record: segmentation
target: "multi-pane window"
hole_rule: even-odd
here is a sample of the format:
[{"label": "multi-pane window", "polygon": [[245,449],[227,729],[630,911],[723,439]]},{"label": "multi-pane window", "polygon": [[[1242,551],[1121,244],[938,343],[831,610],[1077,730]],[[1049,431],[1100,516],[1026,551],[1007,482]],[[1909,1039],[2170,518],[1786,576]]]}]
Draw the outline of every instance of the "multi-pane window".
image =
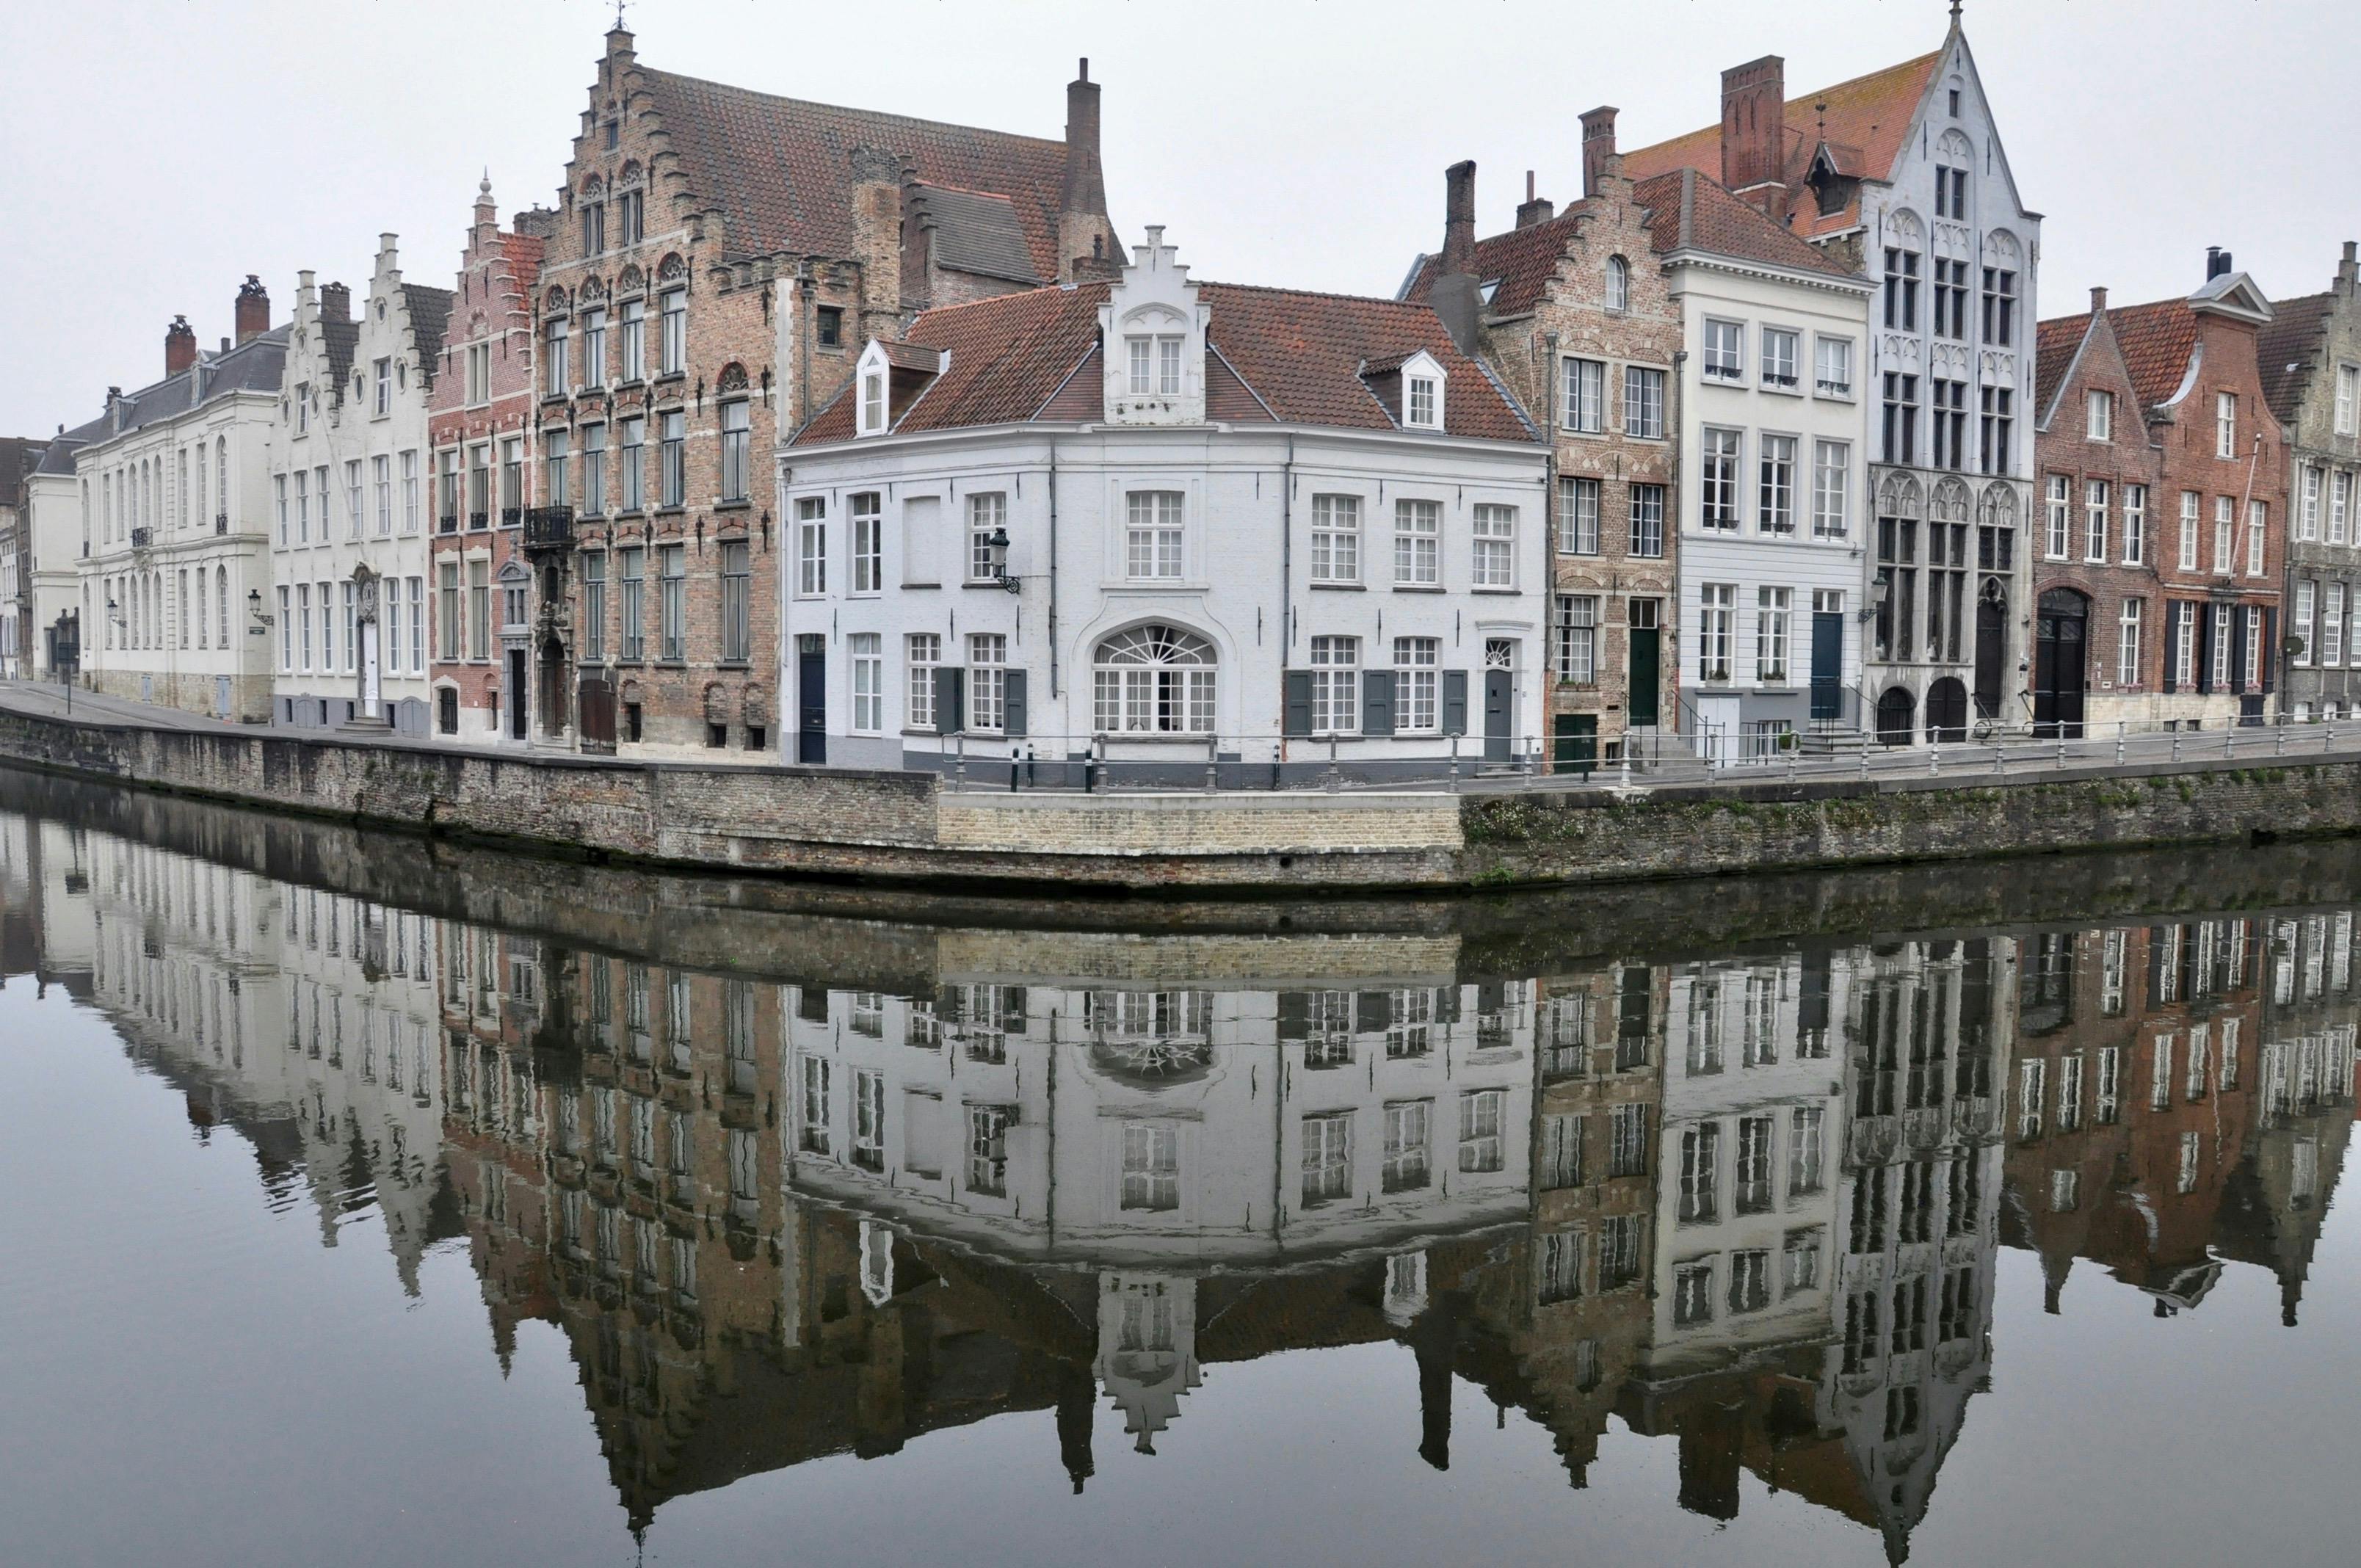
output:
[{"label": "multi-pane window", "polygon": [[377,534],[380,537],[391,536],[393,529],[391,456],[380,455],[371,458],[371,481]]},{"label": "multi-pane window", "polygon": [[489,660],[491,651],[490,597],[489,561],[472,560],[467,563],[468,579],[468,621],[469,632],[467,656],[472,660]]},{"label": "multi-pane window", "polygon": [[2086,394],[2086,439],[2096,442],[2113,442],[2114,395],[2108,390],[2092,389]]},{"label": "multi-pane window", "polygon": [[941,637],[936,633],[911,633],[906,637],[906,661],[907,671],[906,696],[906,723],[912,730],[928,730],[936,728],[936,672],[940,663]]},{"label": "multi-pane window", "polygon": [[1730,680],[1735,614],[1736,586],[1730,584],[1705,584],[1700,587],[1699,674],[1702,680],[1725,681]]},{"label": "multi-pane window", "polygon": [[2333,580],[2325,586],[2321,646],[2323,665],[2335,666],[2343,664],[2347,595],[2346,584]]},{"label": "multi-pane window", "polygon": [[545,329],[544,356],[545,382],[544,394],[550,397],[563,397],[568,389],[567,362],[568,358],[569,323],[566,317],[555,317],[549,321]]},{"label": "multi-pane window", "polygon": [[1137,1122],[1123,1125],[1120,1205],[1122,1210],[1170,1211],[1179,1206],[1178,1152],[1178,1128]]},{"label": "multi-pane window", "polygon": [[1313,582],[1353,583],[1359,582],[1360,499],[1356,496],[1316,495],[1312,498],[1312,556],[1311,576]]},{"label": "multi-pane window", "polygon": [[658,550],[660,599],[659,608],[660,659],[675,662],[686,660],[686,546],[666,544]]},{"label": "multi-pane window", "polygon": [[2268,503],[2258,500],[2249,500],[2247,504],[2246,561],[2246,571],[2249,577],[2261,577],[2265,572],[2268,530]]},{"label": "multi-pane window", "polygon": [[2214,497],[2214,516],[2213,573],[2227,576],[2235,571],[2235,503],[2234,498],[2225,495]]},{"label": "multi-pane window", "polygon": [[1629,266],[1622,256],[1612,256],[1608,258],[1605,270],[1605,307],[1609,312],[1620,313],[1629,309]]},{"label": "multi-pane window", "polygon": [[1742,438],[1739,430],[1709,428],[1703,430],[1700,458],[1700,523],[1707,529],[1735,530],[1739,525],[1738,484]]},{"label": "multi-pane window", "polygon": [[1985,386],[1981,394],[1980,470],[1986,475],[2006,474],[2012,466],[2014,416],[2014,392],[2009,389]]},{"label": "multi-pane window", "polygon": [[1730,1277],[1729,1302],[1731,1312],[1737,1314],[1764,1310],[1771,1300],[1769,1281],[1770,1259],[1767,1248],[1737,1249],[1730,1254]]},{"label": "multi-pane window", "polygon": [[1718,1182],[1718,1156],[1720,1129],[1718,1122],[1708,1120],[1682,1130],[1678,1178],[1678,1219],[1683,1223],[1709,1223],[1719,1218]]},{"label": "multi-pane window", "polygon": [[1850,444],[1822,439],[1814,443],[1813,489],[1813,535],[1819,538],[1843,538],[1849,531]]},{"label": "multi-pane window", "polygon": [[1597,434],[1603,430],[1605,418],[1605,366],[1601,361],[1570,357],[1564,361],[1563,424],[1567,431]]},{"label": "multi-pane window", "polygon": [[2104,563],[2108,558],[2109,482],[2102,479],[2090,479],[2085,482],[2084,505],[2084,560],[2091,563]]},{"label": "multi-pane window", "polygon": [[1645,440],[1664,438],[1666,376],[1664,370],[1630,365],[1625,369],[1623,425],[1626,435]]},{"label": "multi-pane window", "polygon": [[1394,542],[1394,582],[1401,586],[1432,586],[1439,584],[1439,543],[1441,502],[1404,499],[1396,501]]},{"label": "multi-pane window", "polygon": [[2318,540],[2323,487],[2323,471],[2315,466],[2304,465],[2300,469],[2300,486],[2296,511],[2296,538],[2300,543]]},{"label": "multi-pane window", "polygon": [[2125,487],[2123,509],[2123,564],[2132,565],[2144,565],[2146,550],[2146,517],[2147,488],[2145,485],[2128,484]]},{"label": "multi-pane window", "polygon": [[1967,383],[1947,379],[1938,377],[1929,382],[1931,406],[1928,412],[1929,462],[1934,467],[1961,470],[1966,466],[1964,445]]},{"label": "multi-pane window", "polygon": [[685,414],[678,410],[659,414],[660,447],[660,504],[665,507],[679,507],[685,504]]},{"label": "multi-pane window", "polygon": [[1917,377],[1890,370],[1883,374],[1883,450],[1885,462],[1908,466],[1916,461],[1917,403]]},{"label": "multi-pane window", "polygon": [[884,433],[888,426],[887,379],[882,369],[869,369],[861,375],[859,432],[863,434]]},{"label": "multi-pane window", "polygon": [[1820,336],[1815,342],[1815,390],[1821,396],[1849,398],[1852,395],[1852,339]]},{"label": "multi-pane window", "polygon": [[1314,734],[1351,734],[1358,731],[1359,671],[1359,638],[1328,635],[1311,638],[1311,726]]},{"label": "multi-pane window", "polygon": [[467,405],[479,405],[489,400],[490,347],[488,343],[468,345],[465,353],[465,396]]},{"label": "multi-pane window", "polygon": [[2237,455],[2236,441],[2237,398],[2235,393],[2224,391],[2216,395],[2216,457],[2230,460]]},{"label": "multi-pane window", "polygon": [[742,501],[748,498],[751,468],[751,402],[740,398],[720,405],[720,499],[725,501]]},{"label": "multi-pane window", "polygon": [[2017,275],[2014,269],[1985,268],[1982,272],[1982,336],[1988,345],[2000,347],[2013,345],[2017,300]]},{"label": "multi-pane window", "polygon": [[1825,1160],[1825,1106],[1800,1106],[1791,1108],[1789,1118],[1788,1192],[1791,1197],[1819,1191],[1824,1180]]},{"label": "multi-pane window", "polygon": [[581,482],[579,509],[587,516],[598,516],[606,510],[607,428],[602,422],[582,426]]},{"label": "multi-pane window", "polygon": [[1763,685],[1783,685],[1787,678],[1792,607],[1792,589],[1764,586],[1759,588],[1756,652],[1757,679]]},{"label": "multi-pane window", "polygon": [[974,492],[969,497],[967,571],[969,582],[992,582],[1003,568],[997,540],[1005,530],[1006,521],[1006,497],[1005,492]]},{"label": "multi-pane window", "polygon": [[1796,440],[1792,436],[1765,433],[1759,438],[1758,530],[1764,533],[1792,534],[1795,531],[1795,491]]},{"label": "multi-pane window", "polygon": [[854,733],[876,734],[884,729],[884,663],[880,633],[857,633],[848,637],[851,678],[851,729]]},{"label": "multi-pane window", "polygon": [[1743,379],[1742,324],[1736,322],[1708,319],[1703,323],[1702,374],[1707,379],[1736,382]]},{"label": "multi-pane window", "polygon": [[646,372],[645,336],[645,302],[635,297],[620,304],[620,340],[621,378],[627,384],[643,380]]},{"label": "multi-pane window", "polygon": [[859,492],[849,498],[849,518],[851,529],[851,591],[858,595],[880,592],[883,586],[882,547],[883,522],[881,496],[876,492]]},{"label": "multi-pane window", "polygon": [[1437,381],[1432,377],[1411,376],[1405,378],[1405,422],[1413,427],[1433,428],[1438,426],[1437,401]]},{"label": "multi-pane window", "polygon": [[1636,558],[1661,558],[1664,554],[1665,488],[1662,484],[1632,484],[1629,493],[1629,553]]},{"label": "multi-pane window", "polygon": [[1708,1324],[1713,1319],[1714,1265],[1711,1258],[1676,1266],[1674,1271],[1674,1319],[1676,1328]]},{"label": "multi-pane window", "polygon": [[1559,596],[1556,672],[1559,681],[1585,685],[1594,684],[1597,678],[1597,630],[1599,599],[1594,595]]},{"label": "multi-pane window", "polygon": [[1889,329],[1911,331],[1916,330],[1920,258],[1916,252],[1888,247],[1883,255],[1883,325]]},{"label": "multi-pane window", "polygon": [[1439,639],[1400,636],[1392,641],[1395,670],[1395,718],[1398,731],[1432,732],[1440,729],[1438,686]]},{"label": "multi-pane window", "polygon": [[1762,384],[1767,388],[1782,389],[1793,389],[1799,384],[1799,334],[1791,329],[1765,326],[1759,333],[1762,361]]},{"label": "multi-pane window", "polygon": [[1126,496],[1126,574],[1130,580],[1178,580],[1182,575],[1182,494],[1176,491],[1134,491]]},{"label": "multi-pane window", "polygon": [[751,555],[749,543],[742,540],[725,542],[720,548],[721,570],[721,660],[730,663],[744,663],[752,657],[750,613],[752,600]]},{"label": "multi-pane window", "polygon": [[1510,587],[1514,586],[1514,543],[1516,508],[1494,503],[1477,503],[1473,507],[1472,585],[1477,587]]},{"label": "multi-pane window", "polygon": [[[460,658],[459,565],[455,560],[440,563],[438,574],[437,628],[437,658],[445,662],[455,662]],[[280,588],[282,632],[289,624],[286,613],[286,587]],[[282,655],[282,668],[290,662]]]},{"label": "multi-pane window", "polygon": [[604,659],[606,648],[607,591],[607,555],[602,553],[586,553],[581,559],[579,569],[582,597],[581,653],[586,663]]},{"label": "multi-pane window", "polygon": [[2046,490],[2046,511],[2045,553],[2048,559],[2061,560],[2068,558],[2071,542],[2071,508],[2070,479],[2065,475],[2050,475],[2048,480]]},{"label": "multi-pane window", "polygon": [[1966,339],[1966,305],[1968,298],[1968,264],[1963,260],[1937,258],[1933,264],[1932,329],[1936,335],[1959,340]]},{"label": "multi-pane window", "polygon": [[1352,1113],[1343,1113],[1304,1117],[1301,1122],[1301,1203],[1307,1209],[1350,1196],[1352,1189]]},{"label": "multi-pane window", "polygon": [[2338,469],[2331,477],[2327,535],[2328,543],[2342,544],[2347,542],[2349,521],[2352,515],[2356,477],[2351,470]]},{"label": "multi-pane window", "polygon": [[360,459],[348,459],[345,466],[346,495],[346,512],[348,538],[359,538],[363,530],[363,497],[362,466]]},{"label": "multi-pane window", "polygon": [[627,662],[636,662],[644,657],[644,550],[640,547],[625,547],[619,552],[620,657]]},{"label": "multi-pane window", "polygon": [[1595,555],[1600,552],[1600,482],[1593,477],[1564,477],[1559,480],[1559,551],[1567,554]]},{"label": "multi-pane window", "polygon": [[620,508],[627,512],[642,511],[646,505],[644,451],[646,421],[643,416],[626,417],[621,422],[620,466]]},{"label": "multi-pane window", "polygon": [[1459,1099],[1458,1168],[1463,1174],[1501,1172],[1505,1165],[1504,1129],[1507,1093],[1504,1089],[1488,1089],[1462,1092]]},{"label": "multi-pane window", "polygon": [[800,596],[814,597],[827,592],[827,532],[825,498],[807,497],[797,499],[796,556],[797,560],[796,591]]},{"label": "multi-pane window", "polygon": [[569,482],[570,452],[567,433],[561,429],[544,432],[543,442],[545,471],[544,501],[550,505],[560,506],[566,504],[570,494]]},{"label": "multi-pane window", "polygon": [[[1962,168],[1938,165],[1935,171],[1935,204],[1937,216],[1962,220],[1966,219],[1967,186],[1967,170]],[[1956,137],[1947,136],[1947,140],[1956,141]]]},{"label": "multi-pane window", "polygon": [[2194,573],[2200,566],[2200,515],[2201,497],[2197,491],[2182,491],[2180,497],[2180,511],[2177,559],[2179,570]]},{"label": "multi-pane window", "polygon": [[1538,1237],[1539,1246],[1536,1277],[1537,1304],[1548,1305],[1577,1299],[1581,1294],[1583,1233],[1577,1229],[1543,1232]]},{"label": "multi-pane window", "polygon": [[660,295],[660,375],[682,374],[686,367],[686,293],[685,290],[670,290]]},{"label": "multi-pane window", "polygon": [[607,331],[607,312],[601,307],[585,311],[581,354],[582,383],[586,389],[597,389],[605,385]]},{"label": "multi-pane window", "polygon": [[2123,603],[2119,615],[2118,684],[2125,687],[2136,686],[2142,678],[2142,663],[2144,600],[2127,598]]},{"label": "multi-pane window", "polygon": [[969,729],[989,734],[1005,729],[1006,713],[1006,638],[1005,634],[971,634],[968,639],[969,666]]},{"label": "multi-pane window", "polygon": [[1390,1102],[1384,1106],[1384,1143],[1380,1179],[1381,1190],[1389,1193],[1425,1189],[1431,1179],[1430,1131],[1433,1106],[1430,1101]]}]

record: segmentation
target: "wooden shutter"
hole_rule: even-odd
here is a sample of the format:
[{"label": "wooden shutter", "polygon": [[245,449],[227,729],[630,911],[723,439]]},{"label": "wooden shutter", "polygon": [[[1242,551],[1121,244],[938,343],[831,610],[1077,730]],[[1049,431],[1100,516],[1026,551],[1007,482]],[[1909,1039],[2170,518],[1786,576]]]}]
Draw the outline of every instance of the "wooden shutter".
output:
[{"label": "wooden shutter", "polygon": [[1466,735],[1468,674],[1463,670],[1450,670],[1442,673],[1442,729],[1444,735]]},{"label": "wooden shutter", "polygon": [[2178,601],[2166,600],[2165,604],[2163,656],[2161,661],[2160,691],[2170,695],[2177,690],[2177,658],[2181,632],[2181,612],[2183,606]]},{"label": "wooden shutter", "polygon": [[1278,998],[1278,1014],[1279,1038],[1282,1040],[1301,1040],[1308,1037],[1309,1026],[1310,995],[1304,992],[1280,992]]},{"label": "wooden shutter", "polygon": [[1283,706],[1283,734],[1288,737],[1308,737],[1312,732],[1312,672],[1305,670],[1288,670],[1283,673],[1284,701]]},{"label": "wooden shutter", "polygon": [[2212,675],[2212,658],[2214,620],[2213,608],[2210,601],[2195,603],[2190,607],[2197,620],[2195,665],[2196,689],[2202,694],[2210,694],[2213,689]]},{"label": "wooden shutter", "polygon": [[2276,670],[2281,653],[2275,641],[2275,613],[2269,607],[2261,609],[2262,625],[2259,649],[2261,690],[2266,696],[2274,691]]},{"label": "wooden shutter", "polygon": [[1394,696],[1394,678],[1390,671],[1365,670],[1362,674],[1362,731],[1365,735],[1391,736],[1395,731]]},{"label": "wooden shutter", "polygon": [[951,666],[938,666],[935,674],[935,706],[938,734],[953,736],[964,729],[964,669]]},{"label": "wooden shutter", "polygon": [[1391,1008],[1391,993],[1387,992],[1365,992],[1356,993],[1355,1004],[1355,1027],[1356,1032],[1367,1033],[1381,1032],[1389,1027],[1392,1020]]},{"label": "wooden shutter", "polygon": [[1009,738],[1022,738],[1027,734],[1027,685],[1026,671],[1009,670],[1004,675],[1004,734]]}]

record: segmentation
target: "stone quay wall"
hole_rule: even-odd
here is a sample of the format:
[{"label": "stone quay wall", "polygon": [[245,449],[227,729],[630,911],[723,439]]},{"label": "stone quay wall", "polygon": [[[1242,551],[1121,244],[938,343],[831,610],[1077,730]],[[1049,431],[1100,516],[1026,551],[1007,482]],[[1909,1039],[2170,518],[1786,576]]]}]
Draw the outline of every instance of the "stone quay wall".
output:
[{"label": "stone quay wall", "polygon": [[383,740],[68,721],[0,708],[0,762],[321,817],[630,862],[895,882],[1050,886],[1102,894],[1252,893],[1324,896],[1364,891],[1598,883],[1730,873],[1966,861],[1998,855],[2361,833],[2361,753],[2185,762],[2162,771],[2097,764],[1991,775],[1527,792],[1072,796],[947,793],[931,774],[628,762],[566,755],[508,754]]}]

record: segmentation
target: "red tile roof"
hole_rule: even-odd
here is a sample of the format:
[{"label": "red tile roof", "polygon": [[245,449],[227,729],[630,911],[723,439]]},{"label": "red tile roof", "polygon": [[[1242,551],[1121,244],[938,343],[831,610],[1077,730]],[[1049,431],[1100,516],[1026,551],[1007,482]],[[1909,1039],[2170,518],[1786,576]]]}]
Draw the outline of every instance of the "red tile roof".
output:
[{"label": "red tile roof", "polygon": [[[1938,50],[1835,85],[1787,100],[1784,109],[1784,175],[1791,192],[1802,192],[1813,156],[1823,138],[1831,146],[1840,173],[1887,179],[1943,51]],[[1626,173],[1636,180],[1689,167],[1717,180],[1722,172],[1719,121],[1710,126],[1622,155]],[[1802,233],[1818,235],[1847,228],[1858,220],[1857,202],[1839,213],[1820,216],[1808,203],[1797,202],[1796,221]]]},{"label": "red tile roof", "polygon": [[2142,405],[2152,408],[2169,400],[2183,383],[2198,338],[2198,318],[2187,299],[2175,299],[2141,305],[2109,308],[2110,323]]},{"label": "red tile roof", "polygon": [[2037,327],[2037,378],[2036,419],[2045,418],[2058,390],[2067,378],[2070,367],[2089,333],[2092,318],[2088,313],[2041,321]]},{"label": "red tile roof", "polygon": [[[1445,371],[1445,430],[1453,435],[1518,442],[1536,439],[1519,411],[1481,367],[1457,350],[1433,312],[1421,303],[1207,282],[1200,286],[1199,299],[1209,307],[1208,417],[1225,421],[1297,423],[1384,431],[1397,426],[1365,374],[1373,363],[1428,352]],[[1025,291],[924,313],[912,323],[906,341],[948,351],[947,367],[896,422],[898,432],[940,430],[1047,419],[1083,422],[1100,418],[1098,313],[1111,285],[1092,283]],[[809,446],[850,440],[854,430],[852,400],[841,393],[796,434],[792,445]]]},{"label": "red tile roof", "polygon": [[1058,211],[1068,156],[1065,142],[785,98],[640,66],[634,71],[697,198],[721,213],[726,253],[741,257],[786,250],[830,256],[852,255],[853,152],[860,148],[897,155],[930,184],[1007,197],[1038,278],[1058,276]]}]

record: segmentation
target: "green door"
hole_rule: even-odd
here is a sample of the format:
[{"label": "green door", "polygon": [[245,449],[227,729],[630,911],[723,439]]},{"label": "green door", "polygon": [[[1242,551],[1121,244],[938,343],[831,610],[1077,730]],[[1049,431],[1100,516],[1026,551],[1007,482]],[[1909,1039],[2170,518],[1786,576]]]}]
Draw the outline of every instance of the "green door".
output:
[{"label": "green door", "polygon": [[1627,697],[1629,722],[1636,726],[1653,726],[1659,724],[1660,652],[1660,631],[1654,625],[1634,626],[1630,630],[1629,688]]},{"label": "green door", "polygon": [[1553,772],[1562,773],[1574,773],[1587,776],[1596,767],[1598,757],[1598,720],[1595,715],[1559,714],[1554,717]]}]

